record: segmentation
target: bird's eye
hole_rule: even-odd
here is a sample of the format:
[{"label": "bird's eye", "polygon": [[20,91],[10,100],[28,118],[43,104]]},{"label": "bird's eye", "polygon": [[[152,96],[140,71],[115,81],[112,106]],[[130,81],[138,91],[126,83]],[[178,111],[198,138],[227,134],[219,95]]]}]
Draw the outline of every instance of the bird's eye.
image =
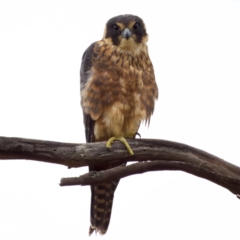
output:
[{"label": "bird's eye", "polygon": [[133,29],[137,30],[138,28],[139,30],[140,25],[140,24],[141,23],[137,22],[133,25]]},{"label": "bird's eye", "polygon": [[119,26],[115,24],[113,24],[112,27],[114,31],[118,31],[119,30]]}]

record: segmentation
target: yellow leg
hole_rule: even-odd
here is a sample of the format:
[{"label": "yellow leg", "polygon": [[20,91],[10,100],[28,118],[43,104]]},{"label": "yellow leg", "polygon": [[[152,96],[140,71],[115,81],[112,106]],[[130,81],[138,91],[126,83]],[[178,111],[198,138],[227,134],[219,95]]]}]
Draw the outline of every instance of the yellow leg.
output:
[{"label": "yellow leg", "polygon": [[126,147],[129,152],[130,155],[134,155],[134,153],[127,141],[124,137],[112,137],[107,141],[106,146],[107,148],[111,148],[111,144],[116,140],[118,140],[122,142]]}]

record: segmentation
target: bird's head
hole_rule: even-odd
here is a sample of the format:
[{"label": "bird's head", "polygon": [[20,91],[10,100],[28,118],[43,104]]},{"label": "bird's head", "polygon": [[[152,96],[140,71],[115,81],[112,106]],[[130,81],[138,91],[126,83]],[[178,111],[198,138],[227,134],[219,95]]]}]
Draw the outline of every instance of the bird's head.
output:
[{"label": "bird's head", "polygon": [[106,24],[103,39],[118,47],[122,48],[121,49],[130,51],[132,50],[136,50],[141,47],[141,45],[146,43],[148,40],[148,35],[146,31],[145,25],[142,19],[137,16],[131,15],[120,15],[110,19]]}]

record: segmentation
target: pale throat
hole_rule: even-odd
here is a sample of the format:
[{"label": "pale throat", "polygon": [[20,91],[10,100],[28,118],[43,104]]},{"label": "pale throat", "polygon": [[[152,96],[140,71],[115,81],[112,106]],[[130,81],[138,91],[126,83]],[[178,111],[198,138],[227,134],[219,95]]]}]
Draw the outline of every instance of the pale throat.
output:
[{"label": "pale throat", "polygon": [[122,51],[128,53],[126,54],[131,54],[135,55],[135,56],[143,53],[147,53],[147,38],[143,40],[146,40],[139,43],[135,42],[135,41],[132,37],[128,39],[122,38],[119,45],[117,45],[117,46],[113,44],[111,39],[109,38],[105,38],[104,37],[103,42],[109,46],[110,46],[116,50],[117,52],[121,52]]}]

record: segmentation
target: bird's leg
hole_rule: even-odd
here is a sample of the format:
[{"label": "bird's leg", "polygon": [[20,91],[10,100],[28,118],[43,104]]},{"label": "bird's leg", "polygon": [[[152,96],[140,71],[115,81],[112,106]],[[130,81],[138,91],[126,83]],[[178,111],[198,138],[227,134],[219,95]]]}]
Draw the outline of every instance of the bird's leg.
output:
[{"label": "bird's leg", "polygon": [[[126,147],[129,152],[130,155],[134,155],[134,153],[127,141],[124,137],[112,137],[107,141],[106,146],[107,148],[111,148],[111,144],[116,140],[118,140],[122,142]],[[129,137],[133,137],[135,134],[135,132],[134,135],[132,134],[131,133]]]}]

